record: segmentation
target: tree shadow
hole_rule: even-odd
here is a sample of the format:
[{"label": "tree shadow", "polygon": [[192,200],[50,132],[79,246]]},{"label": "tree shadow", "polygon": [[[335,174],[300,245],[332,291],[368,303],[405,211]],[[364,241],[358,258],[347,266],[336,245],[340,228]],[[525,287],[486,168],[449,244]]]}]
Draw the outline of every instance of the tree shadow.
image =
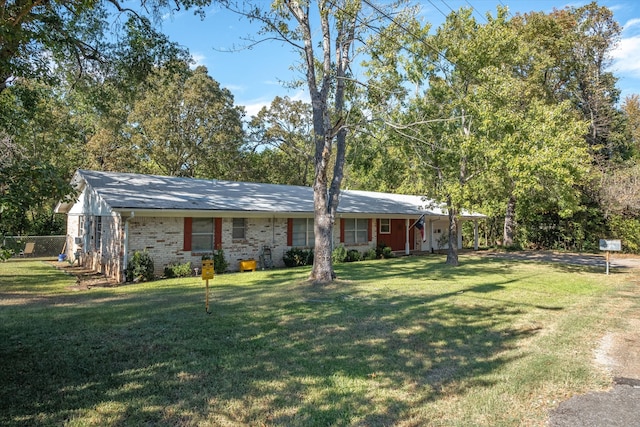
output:
[{"label": "tree shadow", "polygon": [[[285,283],[290,273],[275,271],[257,285],[216,285],[211,317],[201,310],[203,289],[192,285],[142,293],[121,289],[116,295],[108,289],[60,298],[59,303],[31,307],[22,318],[18,307],[10,313],[16,318],[0,327],[1,353],[0,379],[4,387],[0,394],[0,421],[8,425],[26,423],[60,424],[86,416],[87,410],[105,424],[194,424],[222,420],[245,425],[346,425],[357,419],[360,425],[388,425],[398,423],[413,406],[464,393],[468,387],[492,387],[489,374],[515,359],[507,352],[537,330],[514,328],[515,321],[528,307],[509,303],[487,305],[463,300],[465,292],[486,296],[503,289],[505,283],[484,284],[438,293],[361,292],[354,283],[397,274],[407,266],[400,261],[391,269],[372,263],[360,266],[349,276],[353,280],[326,287]],[[433,265],[420,266],[415,274],[445,278],[504,269],[502,264],[469,263],[476,272],[457,270],[438,271]]]}]

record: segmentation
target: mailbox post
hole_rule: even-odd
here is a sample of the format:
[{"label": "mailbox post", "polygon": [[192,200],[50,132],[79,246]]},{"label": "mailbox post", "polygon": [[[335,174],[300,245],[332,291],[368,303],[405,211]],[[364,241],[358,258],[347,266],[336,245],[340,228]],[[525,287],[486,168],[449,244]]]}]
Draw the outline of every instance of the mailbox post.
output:
[{"label": "mailbox post", "polygon": [[606,274],[609,275],[610,253],[612,251],[621,251],[621,240],[617,240],[599,239],[599,249],[605,251],[606,251]]}]

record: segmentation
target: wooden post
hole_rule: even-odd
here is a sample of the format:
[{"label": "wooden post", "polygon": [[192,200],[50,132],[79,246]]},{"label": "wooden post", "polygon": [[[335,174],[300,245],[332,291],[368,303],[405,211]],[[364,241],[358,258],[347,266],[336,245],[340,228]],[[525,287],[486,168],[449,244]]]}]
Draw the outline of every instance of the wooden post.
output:
[{"label": "wooden post", "polygon": [[209,279],[206,279],[206,300],[205,305],[206,311],[209,315],[210,314],[209,307]]},{"label": "wooden post", "polygon": [[214,279],[214,267],[213,260],[202,260],[202,279],[205,280],[206,286],[205,306],[207,315],[212,313],[209,310],[209,279]]}]

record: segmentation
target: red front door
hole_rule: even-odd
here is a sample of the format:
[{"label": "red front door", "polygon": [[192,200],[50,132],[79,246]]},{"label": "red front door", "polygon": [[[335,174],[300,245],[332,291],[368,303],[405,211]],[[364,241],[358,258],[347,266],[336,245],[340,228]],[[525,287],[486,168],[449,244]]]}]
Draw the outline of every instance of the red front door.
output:
[{"label": "red front door", "polygon": [[[390,233],[386,234],[378,233],[377,240],[379,244],[383,243],[394,251],[405,251],[406,233],[406,219],[392,219],[390,223]],[[414,232],[409,233],[410,248],[412,248],[414,243]]]}]

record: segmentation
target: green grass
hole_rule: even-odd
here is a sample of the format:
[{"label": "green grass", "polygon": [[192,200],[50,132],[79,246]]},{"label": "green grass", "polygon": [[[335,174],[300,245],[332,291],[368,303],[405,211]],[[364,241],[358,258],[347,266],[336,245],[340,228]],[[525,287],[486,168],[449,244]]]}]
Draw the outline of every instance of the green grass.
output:
[{"label": "green grass", "polygon": [[76,280],[40,261],[14,260],[0,264],[0,425],[190,425],[213,426],[265,425],[272,426],[467,426],[472,425],[499,426],[544,425],[547,411],[569,396],[609,385],[608,375],[593,364],[593,352],[605,330],[615,329],[624,310],[638,309],[637,299],[626,299],[621,292],[633,289],[630,274],[617,273],[606,277],[601,270],[463,256],[460,268],[447,267],[440,255],[343,264],[336,267],[340,280],[324,288],[307,283],[308,268],[219,275],[210,282],[210,316],[205,313],[204,282],[197,277],[79,291],[71,289]]}]

